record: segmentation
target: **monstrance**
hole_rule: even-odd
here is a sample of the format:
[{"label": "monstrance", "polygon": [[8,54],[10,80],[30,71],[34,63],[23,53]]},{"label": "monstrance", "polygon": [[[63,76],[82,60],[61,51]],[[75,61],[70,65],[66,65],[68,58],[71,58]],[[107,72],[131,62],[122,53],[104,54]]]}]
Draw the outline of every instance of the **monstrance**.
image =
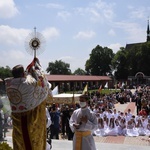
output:
[{"label": "monstrance", "polygon": [[36,56],[42,53],[45,49],[45,42],[46,44],[44,36],[40,33],[36,31],[36,26],[34,29],[34,32],[30,33],[27,37],[25,41],[25,48],[27,52],[31,55],[34,55],[34,58],[36,58]]}]

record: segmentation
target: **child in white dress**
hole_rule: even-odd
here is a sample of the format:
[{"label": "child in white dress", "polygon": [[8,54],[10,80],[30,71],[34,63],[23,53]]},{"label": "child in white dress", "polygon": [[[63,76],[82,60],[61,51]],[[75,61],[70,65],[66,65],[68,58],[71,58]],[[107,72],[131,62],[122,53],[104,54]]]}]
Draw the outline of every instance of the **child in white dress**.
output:
[{"label": "child in white dress", "polygon": [[148,122],[146,128],[146,135],[150,137],[150,119],[149,117]]},{"label": "child in white dress", "polygon": [[132,119],[128,121],[127,124],[127,130],[126,135],[129,136],[133,137],[134,136],[138,136],[139,134],[138,135],[138,130],[135,129],[135,125]]},{"label": "child in white dress", "polygon": [[137,128],[139,135],[140,136],[145,136],[146,134],[146,133],[142,120],[141,122],[141,118],[140,116],[137,120],[136,128]]},{"label": "child in white dress", "polygon": [[121,118],[120,122],[119,120],[118,131],[118,135],[126,135],[126,122],[125,118]]},{"label": "child in white dress", "polygon": [[103,118],[100,117],[98,120],[98,129],[95,131],[94,132],[95,135],[98,136],[105,136],[104,122]]},{"label": "child in white dress", "polygon": [[118,131],[115,123],[115,118],[113,115],[110,119],[107,129],[105,131],[106,135],[109,135],[114,136],[118,135]]},{"label": "child in white dress", "polygon": [[108,126],[109,120],[105,114],[104,113],[103,119],[104,123],[104,127],[107,128]]}]

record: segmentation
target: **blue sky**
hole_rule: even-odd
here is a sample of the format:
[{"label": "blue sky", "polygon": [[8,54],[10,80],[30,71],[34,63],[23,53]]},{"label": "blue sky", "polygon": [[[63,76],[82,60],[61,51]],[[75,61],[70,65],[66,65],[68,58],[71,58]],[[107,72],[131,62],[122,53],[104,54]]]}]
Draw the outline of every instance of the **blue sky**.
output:
[{"label": "blue sky", "polygon": [[106,46],[112,49],[116,53],[120,47],[125,47],[127,44],[132,43],[145,42],[146,40],[147,21],[150,14],[150,0],[0,0],[0,66],[3,67],[7,66],[12,67],[18,64],[22,64],[26,67],[34,57],[28,54],[25,47],[26,38],[28,37],[30,33],[34,32],[34,27],[36,27],[36,31],[41,33],[44,37],[46,42],[44,51],[38,56],[45,71],[48,66],[48,63],[56,60],[60,60],[70,64],[71,71],[74,72],[78,68],[85,69],[85,63],[89,56],[93,48],[99,45],[103,47]]}]

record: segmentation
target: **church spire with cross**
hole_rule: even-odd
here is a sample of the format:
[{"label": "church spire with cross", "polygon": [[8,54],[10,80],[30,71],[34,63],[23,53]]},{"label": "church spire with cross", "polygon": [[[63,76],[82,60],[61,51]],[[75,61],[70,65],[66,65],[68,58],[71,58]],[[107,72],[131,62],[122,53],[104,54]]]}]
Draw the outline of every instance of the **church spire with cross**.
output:
[{"label": "church spire with cross", "polygon": [[147,42],[150,41],[150,34],[149,23],[149,19],[148,17],[148,21],[147,30]]}]

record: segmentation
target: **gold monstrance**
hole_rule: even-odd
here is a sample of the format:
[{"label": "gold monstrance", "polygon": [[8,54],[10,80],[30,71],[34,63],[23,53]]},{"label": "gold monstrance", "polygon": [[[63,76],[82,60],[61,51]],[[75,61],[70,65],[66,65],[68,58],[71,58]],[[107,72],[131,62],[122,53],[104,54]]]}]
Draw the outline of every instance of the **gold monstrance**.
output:
[{"label": "gold monstrance", "polygon": [[30,55],[34,55],[34,57],[35,59],[37,54],[38,55],[42,53],[45,49],[45,42],[46,44],[44,36],[40,33],[38,32],[36,32],[36,26],[34,29],[34,32],[30,33],[27,37],[25,41],[25,46],[26,50]]}]

